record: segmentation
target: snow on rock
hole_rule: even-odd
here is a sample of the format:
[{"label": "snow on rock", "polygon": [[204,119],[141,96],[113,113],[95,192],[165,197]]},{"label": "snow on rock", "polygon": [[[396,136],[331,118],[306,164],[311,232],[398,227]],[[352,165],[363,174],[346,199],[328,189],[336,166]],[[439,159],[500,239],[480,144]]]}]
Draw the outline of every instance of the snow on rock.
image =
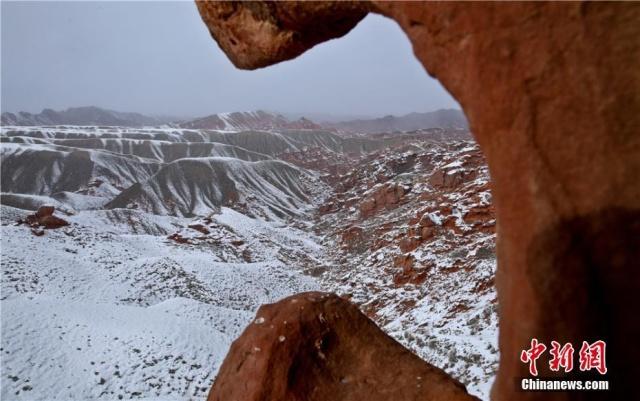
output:
[{"label": "snow on rock", "polygon": [[[477,146],[469,142],[429,145],[414,142],[409,152],[398,150],[377,153],[363,159],[345,174],[331,178],[336,192],[326,202],[331,207],[321,207],[316,229],[325,234],[323,243],[330,253],[327,272],[321,277],[324,287],[348,297],[357,304],[389,334],[430,363],[443,369],[467,385],[470,393],[487,399],[498,361],[496,297],[493,285],[495,266],[495,220],[489,200],[488,171]],[[459,178],[444,185],[429,178],[434,174],[454,169],[458,171]]]}]

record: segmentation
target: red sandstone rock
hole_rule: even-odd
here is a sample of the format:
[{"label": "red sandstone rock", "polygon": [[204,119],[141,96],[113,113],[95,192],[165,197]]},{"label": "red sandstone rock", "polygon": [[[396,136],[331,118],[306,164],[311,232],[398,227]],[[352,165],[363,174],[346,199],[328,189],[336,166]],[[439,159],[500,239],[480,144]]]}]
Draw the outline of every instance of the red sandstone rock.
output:
[{"label": "red sandstone rock", "polygon": [[430,214],[426,213],[420,218],[418,225],[419,224],[420,227],[433,227],[436,225],[433,220],[429,215]]},{"label": "red sandstone rock", "polygon": [[195,230],[200,232],[205,235],[210,233],[209,229],[205,226],[203,224],[197,223],[191,223],[193,224],[189,224],[188,227]]},{"label": "red sandstone rock", "polygon": [[452,379],[444,372],[421,360],[383,332],[351,303],[335,295],[312,292],[299,294],[260,308],[254,321],[232,345],[208,397],[208,401],[261,401],[265,400],[274,401],[374,401],[405,400],[436,401],[475,400],[465,390],[463,385]]},{"label": "red sandstone rock", "polygon": [[177,243],[184,244],[191,244],[191,241],[187,238],[185,238],[178,233],[174,233],[170,235],[167,238]]},{"label": "red sandstone rock", "polygon": [[[26,224],[33,228],[32,232],[39,236],[45,234],[42,230],[36,229],[39,227],[43,227],[49,229],[54,229],[70,225],[67,221],[53,215],[55,208],[52,206],[41,206],[35,213],[27,215],[24,220],[18,220],[17,224]],[[41,230],[42,234],[39,234]]]},{"label": "red sandstone rock", "polygon": [[296,57],[309,48],[327,40],[345,35],[368,13],[369,5],[363,2],[348,1],[342,2],[315,2],[312,11],[306,3],[295,1],[283,6],[274,2],[249,2],[245,3],[196,1],[196,4],[212,35],[234,64],[240,68],[253,69],[267,66],[274,63]]},{"label": "red sandstone rock", "polygon": [[376,208],[376,202],[374,198],[367,198],[362,201],[360,205],[360,213],[362,217],[366,217],[372,215]]},{"label": "red sandstone rock", "polygon": [[493,213],[490,207],[486,206],[482,207],[475,207],[466,212],[463,218],[466,223],[488,222],[489,220],[493,219]]},{"label": "red sandstone rock", "polygon": [[36,218],[42,218],[53,215],[55,208],[54,206],[40,206],[35,214]]},{"label": "red sandstone rock", "polygon": [[412,236],[407,235],[402,238],[399,243],[399,247],[402,252],[406,253],[410,252],[414,250],[419,246],[421,242],[421,238],[420,237]]},{"label": "red sandstone rock", "polygon": [[50,229],[54,229],[62,227],[70,225],[69,224],[69,223],[63,219],[60,218],[52,215],[48,215],[38,219],[39,225],[45,228]]},{"label": "red sandstone rock", "polygon": [[[416,58],[459,101],[468,118],[473,133],[485,154],[491,171],[493,195],[500,227],[496,284],[500,302],[500,366],[492,394],[495,401],[591,399],[597,397],[624,399],[637,392],[633,385],[640,374],[640,349],[634,342],[640,335],[640,321],[630,318],[640,309],[636,295],[640,290],[640,186],[638,180],[640,169],[640,3],[550,2],[478,3],[448,2],[374,2],[221,3],[197,2],[201,15],[218,43],[236,65],[245,68],[257,68],[292,58],[321,41],[344,35],[370,10],[393,18],[410,38]],[[527,376],[527,368],[517,357],[533,337],[547,343],[554,338],[579,343],[586,339],[604,339],[610,348],[625,351],[607,354],[610,371],[616,372],[616,382],[606,394],[575,392],[520,392],[513,378]],[[433,178],[436,184],[446,184],[445,175]],[[543,366],[542,376],[554,374]]]},{"label": "red sandstone rock", "polygon": [[433,187],[438,188],[453,188],[458,186],[462,184],[466,181],[469,181],[475,177],[473,172],[460,169],[452,170],[446,170],[438,170],[434,171],[430,177],[429,182]]},{"label": "red sandstone rock", "polygon": [[356,251],[361,250],[364,240],[364,228],[357,226],[352,226],[345,230],[342,235],[342,242],[348,249]]},{"label": "red sandstone rock", "polygon": [[420,231],[420,236],[422,240],[427,240],[433,238],[436,232],[435,227],[422,227]]},{"label": "red sandstone rock", "polygon": [[370,217],[378,211],[384,209],[391,209],[397,206],[402,199],[411,189],[409,186],[396,183],[387,183],[372,187],[367,196],[360,204],[360,213],[363,218]]}]

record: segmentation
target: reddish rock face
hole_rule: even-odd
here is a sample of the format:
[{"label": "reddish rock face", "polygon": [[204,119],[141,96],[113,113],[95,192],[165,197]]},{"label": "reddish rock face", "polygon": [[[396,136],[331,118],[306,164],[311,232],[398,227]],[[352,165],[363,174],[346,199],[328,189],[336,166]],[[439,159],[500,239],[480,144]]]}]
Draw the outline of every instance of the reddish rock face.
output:
[{"label": "reddish rock face", "polygon": [[[215,38],[237,67],[256,68],[292,58],[321,41],[345,34],[370,10],[395,19],[408,36],[417,57],[431,75],[437,78],[462,105],[474,135],[487,158],[492,178],[493,197],[498,223],[498,269],[496,280],[500,306],[500,366],[492,395],[495,400],[538,399],[623,399],[638,391],[632,386],[639,374],[640,348],[634,342],[640,335],[640,320],[632,318],[640,307],[636,294],[640,292],[640,271],[638,267],[640,244],[640,95],[640,3],[530,3],[384,2],[352,3],[333,2],[220,4],[199,2],[197,6]],[[519,392],[513,378],[527,376],[527,367],[519,361],[520,351],[528,347],[532,336],[547,343],[552,339],[576,343],[598,339],[607,340],[609,369],[615,382],[606,394],[578,392]]]},{"label": "reddish rock face", "polygon": [[44,231],[38,228],[41,227],[48,229],[55,229],[70,225],[67,221],[54,215],[55,209],[53,206],[42,206],[34,213],[26,216],[24,220],[19,220],[17,224],[26,224],[32,228],[32,233],[37,236],[41,236],[44,235]]},{"label": "reddish rock face", "polygon": [[45,216],[41,218],[39,218],[39,225],[45,228],[49,229],[53,229],[63,227],[69,225],[69,223],[63,219],[52,215],[48,215],[50,216]]},{"label": "reddish rock face", "polygon": [[324,400],[341,401],[414,400],[429,401],[478,400],[466,393],[463,385],[447,376],[444,372],[421,360],[383,332],[351,303],[335,295],[313,292],[299,294],[260,308],[254,321],[234,343],[221,367],[207,401],[225,401],[232,400],[255,401],[263,400],[278,401],[315,401]]},{"label": "reddish rock face", "polygon": [[54,206],[40,206],[35,214],[36,217],[41,218],[42,218],[53,215],[55,208]]},{"label": "reddish rock face", "polygon": [[343,232],[342,237],[342,241],[348,249],[353,250],[359,250],[359,248],[362,248],[365,233],[363,228],[358,226],[352,226]]},{"label": "reddish rock face", "polygon": [[209,234],[210,232],[204,224],[196,223],[192,223],[194,224],[189,224],[188,227],[197,231],[198,231],[203,234]]},{"label": "reddish rock face", "polygon": [[391,209],[396,207],[401,201],[405,194],[411,190],[410,186],[408,186],[396,183],[386,183],[373,187],[360,204],[360,213],[363,218],[369,217],[378,211],[384,209]]}]

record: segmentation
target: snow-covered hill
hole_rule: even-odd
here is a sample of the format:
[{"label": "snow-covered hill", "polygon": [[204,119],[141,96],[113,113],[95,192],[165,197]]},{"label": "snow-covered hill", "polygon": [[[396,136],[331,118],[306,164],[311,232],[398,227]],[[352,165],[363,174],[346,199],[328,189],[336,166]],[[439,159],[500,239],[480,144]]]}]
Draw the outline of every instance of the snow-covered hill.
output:
[{"label": "snow-covered hill", "polygon": [[[320,288],[314,279],[301,273],[302,266],[291,266],[283,255],[301,251],[311,258],[320,256],[313,236],[293,228],[252,219],[226,208],[210,220],[217,226],[217,241],[224,243],[226,237],[252,244],[253,259],[249,262],[232,249],[241,245],[216,246],[213,228],[208,243],[193,245],[176,242],[159,233],[183,230],[199,233],[188,227],[191,220],[151,215],[136,210],[124,219],[109,212],[87,211],[66,217],[72,225],[66,229],[48,230],[45,236],[34,236],[26,227],[12,225],[16,216],[26,212],[3,206],[2,247],[2,399],[25,400],[80,400],[141,398],[183,400],[204,398],[231,342],[249,322],[258,306],[297,292]],[[257,242],[257,237],[270,239]]]},{"label": "snow-covered hill", "polygon": [[61,192],[89,191],[89,188],[95,188],[94,192],[100,192],[106,196],[113,196],[123,189],[148,178],[160,169],[161,164],[156,161],[138,157],[107,152],[46,144],[14,143],[3,143],[0,151],[2,167],[1,177],[3,191],[8,192],[39,195],[51,195]]},{"label": "snow-covered hill", "polygon": [[[75,126],[3,126],[0,131],[2,277],[1,282],[2,358],[1,399],[30,400],[110,400],[114,399],[203,400],[231,342],[250,321],[259,305],[305,290],[331,290],[351,298],[386,331],[420,355],[468,384],[470,391],[486,399],[496,360],[493,273],[495,266],[493,224],[487,169],[474,143],[450,141],[468,135],[467,131],[442,129],[393,134],[347,136],[320,129],[245,130],[226,125],[220,129]],[[55,229],[36,227],[38,219],[24,217],[44,205],[55,206],[55,216],[70,223]]]},{"label": "snow-covered hill", "polygon": [[109,208],[137,208],[157,214],[189,216],[203,215],[224,205],[234,205],[252,216],[259,216],[268,220],[299,215],[310,206],[309,196],[320,189],[322,184],[314,175],[282,161],[272,160],[248,162],[233,158],[217,158],[183,158],[163,166],[160,170],[146,181],[132,186],[120,194],[105,206]]},{"label": "snow-covered hill", "polygon": [[[249,322],[258,306],[301,291],[320,289],[316,279],[307,273],[322,262],[323,251],[307,222],[326,187],[317,178],[318,174],[232,144],[233,134],[192,130],[38,126],[2,128],[0,155],[2,178],[2,279],[1,296],[2,344],[1,399],[28,400],[162,399],[171,400],[204,399],[231,342]],[[68,227],[41,230],[15,224],[41,205],[54,205],[55,215],[71,223]],[[241,142],[252,136],[255,149],[282,135],[277,133],[253,133],[234,139]]]},{"label": "snow-covered hill", "polygon": [[231,130],[233,131],[242,130],[257,130],[292,129],[319,129],[320,126],[303,117],[297,120],[292,121],[281,115],[258,110],[259,111],[223,113],[215,114],[193,120],[182,122],[178,125],[185,128],[200,129]]},{"label": "snow-covered hill", "polygon": [[382,133],[398,131],[407,131],[420,130],[434,128],[464,128],[468,127],[468,123],[464,114],[461,110],[455,109],[441,109],[436,111],[421,113],[412,113],[400,116],[389,115],[384,117],[371,119],[361,119],[337,122],[328,122],[323,124],[324,127],[337,129],[342,131],[351,132]]}]

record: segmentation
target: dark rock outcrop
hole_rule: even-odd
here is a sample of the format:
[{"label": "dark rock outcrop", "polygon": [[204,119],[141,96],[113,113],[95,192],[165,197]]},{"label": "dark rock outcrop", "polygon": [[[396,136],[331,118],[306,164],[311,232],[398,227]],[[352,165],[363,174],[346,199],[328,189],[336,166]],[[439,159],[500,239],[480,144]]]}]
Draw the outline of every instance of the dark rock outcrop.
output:
[{"label": "dark rock outcrop", "polygon": [[344,401],[413,400],[430,401],[477,400],[466,392],[463,385],[451,378],[441,370],[423,361],[383,332],[354,305],[339,296],[323,293],[312,292],[299,294],[260,308],[254,321],[233,344],[219,372],[207,401],[241,400],[246,401],[268,400],[273,401],[318,401],[323,400]]}]

